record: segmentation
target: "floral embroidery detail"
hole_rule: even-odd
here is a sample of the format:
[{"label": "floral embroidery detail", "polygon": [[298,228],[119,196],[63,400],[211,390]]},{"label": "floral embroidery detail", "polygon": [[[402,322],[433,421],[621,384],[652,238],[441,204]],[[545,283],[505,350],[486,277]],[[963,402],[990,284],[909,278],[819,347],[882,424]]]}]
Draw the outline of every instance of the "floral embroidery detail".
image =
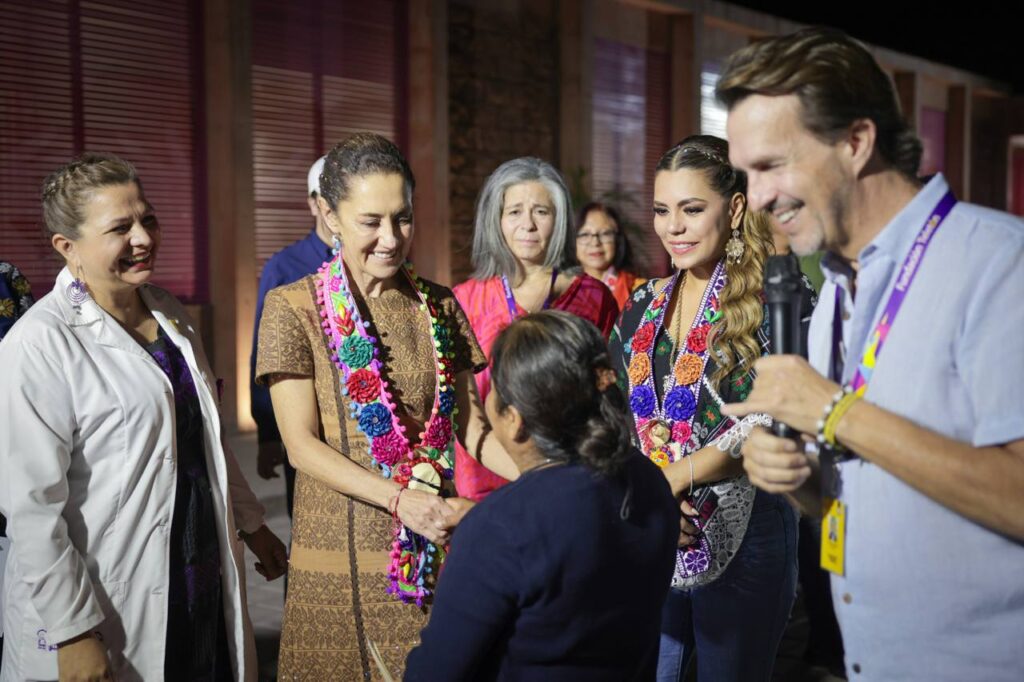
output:
[{"label": "floral embroidery detail", "polygon": [[681,386],[677,386],[670,391],[665,397],[664,406],[666,416],[675,421],[687,420],[692,417],[696,409],[696,403],[692,392],[687,387]]},{"label": "floral embroidery detail", "polygon": [[9,298],[0,299],[0,317],[14,317],[15,308],[13,300]]},{"label": "floral embroidery detail", "polygon": [[370,402],[378,397],[380,392],[380,380],[377,375],[365,369],[361,369],[354,372],[350,375],[346,385],[349,397],[354,401],[361,404]]},{"label": "floral embroidery detail", "polygon": [[672,428],[672,440],[680,444],[685,444],[690,440],[692,433],[692,429],[689,423],[685,421],[675,423]]},{"label": "floral embroidery detail", "polygon": [[721,415],[717,408],[717,406],[712,403],[703,413],[703,420],[711,427],[716,426],[721,419]]},{"label": "floral embroidery detail", "polygon": [[628,370],[628,374],[630,381],[636,384],[643,383],[650,376],[651,368],[651,363],[649,357],[645,354],[638,354],[633,357],[630,363]]},{"label": "floral embroidery detail", "polygon": [[678,359],[674,371],[676,380],[680,385],[688,386],[694,383],[700,379],[703,373],[704,367],[704,363],[698,355],[687,353]]},{"label": "floral embroidery detail", "polygon": [[396,430],[392,430],[384,434],[373,439],[371,446],[371,454],[376,461],[383,465],[392,466],[399,462],[406,450],[406,443],[403,437]]},{"label": "floral embroidery detail", "polygon": [[[719,316],[717,296],[725,286],[724,262],[718,262],[711,280],[704,290],[696,322],[688,334],[684,346],[690,349],[671,362],[668,377],[655,376],[655,362],[664,363],[674,350],[669,339],[663,335],[659,338],[673,287],[682,279],[676,276],[655,296],[653,287],[644,290],[649,298],[637,298],[638,306],[642,306],[644,300],[650,301],[641,315],[630,316],[630,329],[635,329],[635,335],[622,350],[629,380],[629,396],[638,440],[643,452],[660,467],[690,455],[699,446],[701,433],[707,434],[709,429],[699,418],[698,407],[709,350],[707,338],[713,327],[707,321]],[[733,526],[699,518],[696,522],[702,533],[698,546],[678,553],[674,584],[693,585],[705,583],[711,566],[725,566],[733,553],[724,553],[720,561],[708,538]],[[656,381],[664,381],[664,397],[660,404],[654,389]],[[649,368],[645,374],[641,356],[647,360]],[[637,327],[631,326],[638,317]],[[632,361],[627,355],[632,350]],[[685,564],[682,556],[688,554]],[[730,482],[721,485],[734,485]]]},{"label": "floral embroidery detail", "polygon": [[645,418],[651,416],[655,409],[656,397],[652,388],[645,386],[639,386],[634,389],[630,398],[630,405],[632,410],[638,417]]},{"label": "floral embroidery detail", "polygon": [[369,363],[373,355],[373,348],[369,341],[362,337],[357,335],[351,335],[346,338],[338,352],[339,359],[350,367],[358,369],[366,367]]},{"label": "floral embroidery detail", "polygon": [[692,549],[683,553],[683,562],[687,570],[692,574],[701,573],[707,570],[710,564],[707,553],[699,549]]},{"label": "floral embroidery detail", "polygon": [[687,338],[687,348],[694,353],[703,354],[707,349],[707,338],[712,326],[705,323],[691,330]]},{"label": "floral embroidery detail", "polygon": [[718,299],[717,297],[713,297],[710,302],[708,308],[704,313],[704,318],[707,323],[712,324],[718,321],[722,316]]},{"label": "floral embroidery detail", "polygon": [[646,353],[651,347],[655,333],[655,325],[649,322],[642,325],[636,332],[633,337],[631,345],[634,353]]},{"label": "floral embroidery detail", "polygon": [[17,277],[13,279],[13,286],[15,292],[22,296],[29,294],[31,290],[29,283],[24,277]]}]

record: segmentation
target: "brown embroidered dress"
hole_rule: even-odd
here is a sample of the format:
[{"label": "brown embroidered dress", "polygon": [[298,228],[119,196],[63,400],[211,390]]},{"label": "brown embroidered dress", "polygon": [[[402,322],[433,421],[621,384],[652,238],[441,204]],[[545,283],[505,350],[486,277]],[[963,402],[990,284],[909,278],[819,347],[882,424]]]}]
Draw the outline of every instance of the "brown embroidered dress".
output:
[{"label": "brown embroidered dress", "polygon": [[[387,593],[387,569],[392,539],[392,521],[387,511],[342,495],[300,471],[296,480],[288,590],[282,628],[279,668],[280,680],[380,680],[368,643],[374,643],[395,680],[402,677],[405,659],[427,621],[427,611],[398,601]],[[314,380],[322,439],[341,456],[348,457],[365,468],[372,468],[366,440],[340,391],[340,370],[332,363],[316,301],[313,275],[268,293],[259,332],[256,380],[263,382],[272,374],[311,376]],[[379,339],[384,379],[390,383],[398,414],[412,439],[420,433],[433,405],[436,378],[435,353],[428,320],[410,286],[403,286],[359,302],[361,316],[371,324],[370,333]],[[455,373],[487,364],[464,314],[449,289],[427,282],[450,331]]]}]

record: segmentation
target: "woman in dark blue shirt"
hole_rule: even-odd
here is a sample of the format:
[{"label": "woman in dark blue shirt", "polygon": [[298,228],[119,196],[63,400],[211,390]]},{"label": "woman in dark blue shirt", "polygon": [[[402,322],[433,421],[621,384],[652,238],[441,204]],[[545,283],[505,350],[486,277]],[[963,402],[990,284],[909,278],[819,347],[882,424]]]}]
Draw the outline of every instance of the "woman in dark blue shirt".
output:
[{"label": "woman in dark blue shirt", "polygon": [[484,406],[496,436],[523,472],[519,480],[495,492],[470,512],[459,526],[439,582],[431,620],[422,633],[422,644],[408,656],[405,680],[652,680],[657,658],[661,605],[666,595],[679,534],[680,513],[663,475],[631,446],[621,391],[617,388],[604,341],[594,325],[561,311],[547,311],[521,318],[502,333],[492,350],[492,389]]}]

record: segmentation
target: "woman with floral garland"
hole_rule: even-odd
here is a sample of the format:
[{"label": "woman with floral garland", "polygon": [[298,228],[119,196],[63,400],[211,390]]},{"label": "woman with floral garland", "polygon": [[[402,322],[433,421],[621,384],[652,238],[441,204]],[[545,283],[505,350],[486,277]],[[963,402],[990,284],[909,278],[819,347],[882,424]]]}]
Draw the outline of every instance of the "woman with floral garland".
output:
[{"label": "woman with floral garland", "polygon": [[628,301],[610,340],[611,354],[629,403],[636,437],[642,451],[662,469],[682,507],[684,519],[672,588],[663,610],[658,680],[681,680],[692,655],[696,652],[699,681],[768,680],[795,594],[796,568],[796,512],[783,498],[755,490],[744,474],[738,449],[755,422],[767,422],[757,414],[738,422],[721,414],[722,403],[743,401],[751,388],[753,361],[766,351],[768,332],[762,292],[763,265],[773,246],[768,216],[746,210],[746,176],[729,165],[727,142],[711,136],[691,136],[668,151],[657,164],[654,191],[654,227],[676,269],[675,275],[644,284]]},{"label": "woman with floral garland", "polygon": [[451,531],[466,509],[454,496],[454,434],[486,464],[508,478],[519,473],[495,438],[484,439],[486,423],[471,374],[487,363],[461,310],[450,290],[418,278],[406,260],[413,238],[413,174],[395,145],[379,135],[361,133],[337,145],[328,155],[320,181],[319,207],[335,239],[336,256],[317,273],[269,293],[261,322],[256,377],[269,384],[276,417],[290,460],[297,470],[289,580],[279,657],[279,679],[371,679],[381,667],[400,678],[405,658],[427,620],[426,610]]}]

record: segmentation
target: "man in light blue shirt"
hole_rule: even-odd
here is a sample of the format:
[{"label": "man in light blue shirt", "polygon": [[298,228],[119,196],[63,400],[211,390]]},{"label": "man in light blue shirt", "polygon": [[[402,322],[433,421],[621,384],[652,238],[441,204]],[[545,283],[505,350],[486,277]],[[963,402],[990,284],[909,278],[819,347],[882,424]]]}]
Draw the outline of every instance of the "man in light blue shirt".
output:
[{"label": "man in light blue shirt", "polygon": [[[822,266],[826,279],[810,329],[810,364],[793,356],[768,357],[757,364],[758,378],[746,404],[727,407],[727,413],[763,412],[826,444],[822,466],[793,442],[757,430],[744,447],[745,467],[753,483],[769,491],[791,493],[805,508],[821,510],[821,477],[837,504],[830,505],[834,542],[827,545],[833,566],[833,594],[851,680],[953,680],[1018,681],[1024,679],[1024,399],[1024,303],[1024,222],[1012,216],[946,198],[950,189],[940,174],[923,186],[916,177],[922,148],[901,117],[890,81],[864,48],[840,32],[810,29],[750,45],[731,57],[717,88],[729,110],[728,129],[733,164],[748,172],[750,207],[769,210],[797,253],[827,250]],[[901,307],[891,295],[898,283],[908,286]],[[858,387],[864,377],[866,391],[843,394],[839,385]],[[880,328],[884,311],[890,327]]]}]

